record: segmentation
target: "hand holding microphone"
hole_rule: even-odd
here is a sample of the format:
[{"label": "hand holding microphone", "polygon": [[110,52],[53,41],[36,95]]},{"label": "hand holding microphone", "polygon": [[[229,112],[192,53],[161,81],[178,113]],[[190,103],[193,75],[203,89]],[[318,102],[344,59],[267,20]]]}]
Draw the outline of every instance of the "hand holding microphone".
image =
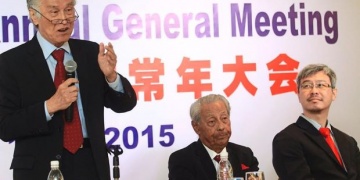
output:
[{"label": "hand holding microphone", "polygon": [[[73,60],[69,60],[64,64],[66,72],[66,79],[73,78],[75,78],[75,72],[77,68],[77,63]],[[67,122],[71,122],[73,118],[73,103],[66,109],[65,110],[65,121]],[[75,84],[72,84],[69,86],[73,85]]]}]

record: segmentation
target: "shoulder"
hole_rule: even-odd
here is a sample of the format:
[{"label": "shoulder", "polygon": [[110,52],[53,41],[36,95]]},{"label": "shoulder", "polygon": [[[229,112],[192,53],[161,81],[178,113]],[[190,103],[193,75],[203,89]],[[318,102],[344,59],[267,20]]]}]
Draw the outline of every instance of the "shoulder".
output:
[{"label": "shoulder", "polygon": [[73,38],[69,39],[69,43],[73,43],[87,45],[98,45],[98,43],[92,41],[79,39],[71,39]]},{"label": "shoulder", "polygon": [[351,136],[344,132],[332,126],[333,127],[331,127],[335,137],[338,138],[344,139],[350,143],[355,143],[357,144],[356,140]]},{"label": "shoulder", "polygon": [[234,142],[229,142],[227,146],[225,147],[228,148],[234,149],[247,150],[247,151],[252,149],[249,148],[249,147],[238,144],[232,143]]},{"label": "shoulder", "polygon": [[197,148],[198,150],[198,142],[193,142],[187,146],[172,153],[170,157],[179,157],[186,156],[192,154],[196,151]]},{"label": "shoulder", "polygon": [[353,138],[351,136],[344,132],[338,129],[333,126],[331,126],[331,128],[333,132],[334,133],[338,135],[341,135],[348,138]]},{"label": "shoulder", "polygon": [[236,151],[247,152],[252,152],[251,148],[250,148],[246,146],[241,145],[230,142],[229,142],[227,146],[227,149],[238,150]]},{"label": "shoulder", "polygon": [[301,133],[301,128],[295,123],[293,123],[289,125],[275,135],[274,139],[281,137],[289,137],[289,138],[298,136],[299,133]]},{"label": "shoulder", "polygon": [[187,146],[172,153],[171,154],[169,158],[169,161],[185,161],[190,159],[193,160],[204,157],[207,157],[208,155],[208,154],[205,148],[200,141],[197,141],[193,142]]},{"label": "shoulder", "polygon": [[[29,48],[34,45],[34,43],[30,41],[26,42],[22,44],[12,48],[6,51],[1,54],[0,55],[0,56],[5,57],[9,56],[20,55],[24,54],[25,51],[28,51]],[[21,52],[23,53],[18,53]]]},{"label": "shoulder", "polygon": [[95,60],[96,58],[96,61],[92,61],[97,64],[97,55],[99,52],[99,44],[98,44],[95,42],[90,41],[86,40],[73,39],[69,39],[69,41],[68,42],[72,53],[74,57],[75,58],[79,59],[81,57],[87,56],[88,58],[86,59],[91,59]]},{"label": "shoulder", "polygon": [[31,62],[33,56],[38,55],[42,53],[40,46],[36,40],[36,42],[32,40],[12,48],[0,54],[0,68],[6,67],[4,68],[9,69],[17,69],[19,65],[19,64],[23,64],[25,62],[25,58],[26,59],[30,60],[27,62]]},{"label": "shoulder", "polygon": [[98,50],[99,45],[98,43],[91,41],[86,40],[74,39],[69,39],[69,42],[68,40],[70,47],[76,46],[77,47],[95,48],[97,48]]}]

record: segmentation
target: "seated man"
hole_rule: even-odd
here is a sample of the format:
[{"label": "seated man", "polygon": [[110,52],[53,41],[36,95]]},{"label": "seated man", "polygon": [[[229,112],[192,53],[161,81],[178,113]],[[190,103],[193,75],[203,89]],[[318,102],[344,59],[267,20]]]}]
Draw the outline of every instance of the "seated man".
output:
[{"label": "seated man", "polygon": [[273,140],[273,165],[280,180],[360,180],[360,151],[354,138],[341,131],[330,124],[328,117],[331,104],[335,99],[337,95],[336,82],[336,75],[334,71],[327,66],[322,64],[312,64],[307,66],[299,73],[297,78],[298,92],[298,98],[303,110],[296,122],[290,125],[276,135]]},{"label": "seated man", "polygon": [[191,105],[190,109],[191,123],[194,130],[199,135],[199,140],[192,143],[188,146],[171,154],[169,158],[169,162],[168,166],[169,170],[169,180],[217,180],[216,170],[217,162],[214,157],[228,152],[228,158],[232,166],[234,177],[244,177],[246,172],[259,170],[257,158],[253,154],[252,150],[249,148],[229,142],[231,134],[230,105],[226,98],[220,95],[210,94],[199,99]]}]

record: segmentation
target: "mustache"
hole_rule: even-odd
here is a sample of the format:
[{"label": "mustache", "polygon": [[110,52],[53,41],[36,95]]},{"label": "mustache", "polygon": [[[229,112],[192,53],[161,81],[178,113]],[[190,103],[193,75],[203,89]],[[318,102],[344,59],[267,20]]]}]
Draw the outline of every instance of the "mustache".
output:
[{"label": "mustache", "polygon": [[220,132],[222,133],[217,133],[218,136],[227,136],[231,134],[228,132]]},{"label": "mustache", "polygon": [[323,99],[323,98],[317,95],[311,95],[308,99],[307,97],[307,101],[317,100],[322,101]]}]

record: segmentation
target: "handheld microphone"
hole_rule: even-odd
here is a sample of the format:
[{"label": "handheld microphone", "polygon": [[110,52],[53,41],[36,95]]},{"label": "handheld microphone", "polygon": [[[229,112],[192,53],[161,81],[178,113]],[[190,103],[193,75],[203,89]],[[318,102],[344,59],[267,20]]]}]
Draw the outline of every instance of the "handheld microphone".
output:
[{"label": "handheld microphone", "polygon": [[[71,61],[68,61],[64,64],[66,72],[66,79],[71,78],[75,78],[75,72],[77,68],[77,63],[73,60],[69,60]],[[65,121],[67,122],[71,122],[73,118],[73,103],[66,109],[65,110]],[[69,86],[73,85],[75,84],[72,84]]]}]

